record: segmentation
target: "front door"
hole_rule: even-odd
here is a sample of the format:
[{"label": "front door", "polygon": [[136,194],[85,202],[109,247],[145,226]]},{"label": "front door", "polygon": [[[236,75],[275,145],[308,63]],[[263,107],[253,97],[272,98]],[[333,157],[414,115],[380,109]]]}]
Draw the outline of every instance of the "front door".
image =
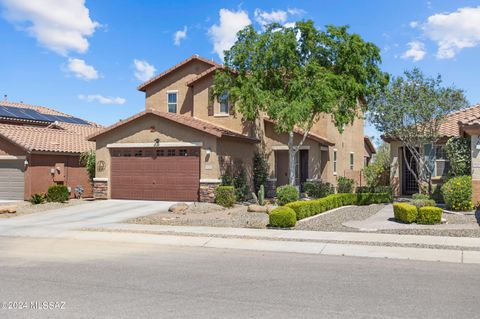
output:
[{"label": "front door", "polygon": [[[276,187],[286,185],[289,183],[289,160],[288,151],[282,151],[275,151],[275,165],[277,182]],[[308,150],[300,150],[296,155],[296,163],[295,167],[296,171],[296,179],[295,184],[301,186],[307,181],[308,177]]]},{"label": "front door", "polygon": [[407,148],[405,151],[406,156],[403,156],[403,149],[399,149],[402,153],[402,195],[411,195],[418,192],[418,184],[414,176],[407,166],[407,160],[414,172],[417,172],[417,165],[410,151]]}]

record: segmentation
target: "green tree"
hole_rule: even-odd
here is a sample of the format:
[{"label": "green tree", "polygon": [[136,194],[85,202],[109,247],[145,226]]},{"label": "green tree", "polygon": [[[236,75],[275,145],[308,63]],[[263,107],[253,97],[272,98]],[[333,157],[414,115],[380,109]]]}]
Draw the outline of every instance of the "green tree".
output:
[{"label": "green tree", "polygon": [[80,160],[79,158],[80,165],[84,165],[86,169],[89,176],[90,181],[92,181],[95,176],[96,166],[96,154],[94,150],[90,150],[85,152],[80,155]]},{"label": "green tree", "polygon": [[[347,27],[326,26],[325,31],[316,30],[312,21],[296,22],[295,27],[286,27],[276,24],[271,24],[262,32],[257,32],[251,25],[240,31],[236,43],[225,53],[224,68],[217,71],[214,83],[214,96],[218,99],[228,93],[229,102],[248,120],[252,121],[266,116],[275,122],[276,132],[288,134],[289,164],[289,184],[295,184],[295,155],[306,138],[312,126],[321,114],[330,114],[335,125],[341,132],[345,125],[353,122],[355,118],[361,115],[369,96],[388,81],[388,76],[378,68],[381,61],[379,48],[370,42],[366,42],[357,34],[350,34]],[[294,135],[295,128],[301,130],[303,135],[299,142],[295,144]]]},{"label": "green tree", "polygon": [[390,144],[383,142],[378,148],[373,161],[369,165],[364,168],[363,173],[366,180],[367,186],[374,188],[378,186],[385,186],[389,185],[389,178],[391,162],[390,156]]},{"label": "green tree", "polygon": [[445,151],[448,159],[450,163],[450,169],[449,173],[454,176],[471,175],[471,137],[457,137],[451,137],[447,142],[445,146]]},{"label": "green tree", "polygon": [[[406,165],[418,183],[420,193],[426,184],[430,195],[432,191],[432,175],[434,168],[435,148],[433,147],[438,141],[441,136],[439,130],[447,115],[468,105],[462,90],[451,87],[443,87],[440,74],[435,78],[425,76],[419,69],[415,68],[411,71],[405,71],[403,77],[394,78],[387,87],[374,96],[369,102],[369,119],[379,131],[383,133],[386,137],[400,141],[403,145],[403,154],[405,159],[407,150],[412,153],[412,162],[406,161]],[[413,169],[414,161],[418,170]]]}]

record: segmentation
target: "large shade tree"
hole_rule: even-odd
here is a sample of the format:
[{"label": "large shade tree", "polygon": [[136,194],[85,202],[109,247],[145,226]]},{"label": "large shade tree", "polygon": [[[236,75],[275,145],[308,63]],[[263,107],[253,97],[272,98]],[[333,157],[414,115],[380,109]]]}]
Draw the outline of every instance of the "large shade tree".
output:
[{"label": "large shade tree", "polygon": [[[400,141],[403,146],[403,158],[411,158],[411,161],[405,160],[406,168],[411,172],[418,184],[420,193],[426,187],[430,195],[432,191],[432,175],[434,171],[435,146],[441,138],[440,127],[445,121],[447,115],[468,105],[463,91],[452,87],[443,87],[440,74],[436,77],[428,77],[416,68],[411,71],[404,72],[404,76],[395,77],[385,89],[378,92],[369,102],[369,119],[379,131],[389,138]],[[407,151],[411,152],[411,157],[407,157]]]},{"label": "large shade tree", "polygon": [[[225,99],[227,93],[229,101],[247,120],[253,121],[265,115],[273,121],[277,132],[288,134],[289,164],[289,184],[295,184],[295,156],[320,114],[324,113],[332,115],[332,120],[340,132],[358,116],[362,116],[367,99],[388,81],[388,76],[380,70],[379,66],[381,62],[380,51],[376,45],[365,41],[357,34],[349,33],[346,26],[327,26],[324,31],[316,29],[312,21],[296,22],[295,27],[287,27],[271,23],[263,32],[258,32],[250,25],[237,34],[238,38],[234,45],[225,52],[224,68],[217,72],[214,83],[214,96]],[[298,129],[303,134],[299,142],[295,143],[294,135]]]}]

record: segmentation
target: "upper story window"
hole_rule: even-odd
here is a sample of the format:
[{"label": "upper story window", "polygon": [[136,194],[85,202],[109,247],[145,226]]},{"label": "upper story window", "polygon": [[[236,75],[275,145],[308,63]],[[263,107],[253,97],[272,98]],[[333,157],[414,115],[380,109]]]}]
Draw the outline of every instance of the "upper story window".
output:
[{"label": "upper story window", "polygon": [[177,113],[177,91],[169,91],[171,92],[167,92],[167,106],[168,112],[173,113]]},{"label": "upper story window", "polygon": [[222,114],[229,114],[228,94],[228,93],[225,93],[221,95],[219,99],[220,104],[219,109],[219,113]]},{"label": "upper story window", "polygon": [[352,152],[350,152],[350,170],[353,170],[354,168],[354,153]]}]

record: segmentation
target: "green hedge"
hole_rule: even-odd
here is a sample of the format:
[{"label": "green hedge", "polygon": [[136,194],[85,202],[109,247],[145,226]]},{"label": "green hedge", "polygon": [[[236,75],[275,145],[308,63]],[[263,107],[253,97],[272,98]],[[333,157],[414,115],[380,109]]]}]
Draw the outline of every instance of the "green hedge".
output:
[{"label": "green hedge", "polygon": [[396,220],[401,221],[407,223],[411,223],[416,221],[417,220],[418,210],[417,212],[417,207],[413,205],[405,203],[395,203],[393,206],[394,212],[394,216]]},{"label": "green hedge", "polygon": [[275,227],[277,227],[286,228],[295,226],[296,222],[296,214],[294,210],[290,208],[283,206],[284,207],[279,207],[272,210],[269,215],[269,222],[270,226]]},{"label": "green hedge", "polygon": [[389,194],[376,194],[363,193],[359,194],[333,194],[320,199],[305,201],[298,201],[292,202],[284,206],[291,208],[295,211],[297,220],[299,220],[322,213],[329,210],[343,206],[350,205],[368,205],[374,203],[383,203],[392,201],[392,196]]},{"label": "green hedge", "polygon": [[416,221],[417,224],[437,224],[441,223],[442,214],[443,210],[441,208],[435,207],[421,207],[418,211],[418,213]]},{"label": "green hedge", "polygon": [[285,185],[277,188],[276,191],[277,203],[279,206],[283,206],[288,203],[296,201],[299,199],[299,192],[297,188],[295,186],[291,185]]},{"label": "green hedge", "polygon": [[430,199],[413,199],[410,203],[418,208],[417,209],[417,210],[421,208],[422,207],[434,207],[436,206],[436,202],[434,200]]},{"label": "green hedge", "polygon": [[446,182],[442,185],[441,190],[446,206],[446,208],[456,211],[471,211],[474,207],[472,201],[472,176],[460,176],[452,178]]},{"label": "green hedge", "polygon": [[68,201],[69,197],[69,192],[67,187],[68,186],[55,184],[50,186],[49,187],[46,195],[47,201],[52,202],[58,202],[62,203]]},{"label": "green hedge", "polygon": [[224,207],[231,207],[234,205],[236,198],[235,194],[235,190],[233,186],[218,186],[215,191],[215,199],[216,203]]}]

